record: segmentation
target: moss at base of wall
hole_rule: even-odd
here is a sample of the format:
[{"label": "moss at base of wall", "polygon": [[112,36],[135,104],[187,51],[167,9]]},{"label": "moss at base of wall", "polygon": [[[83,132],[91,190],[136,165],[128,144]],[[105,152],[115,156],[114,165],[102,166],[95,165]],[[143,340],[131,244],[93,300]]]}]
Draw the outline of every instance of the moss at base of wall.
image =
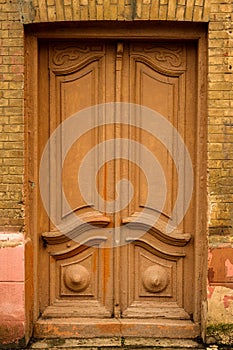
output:
[{"label": "moss at base of wall", "polygon": [[233,324],[211,324],[207,326],[206,335],[206,343],[209,344],[229,345],[233,345]]}]

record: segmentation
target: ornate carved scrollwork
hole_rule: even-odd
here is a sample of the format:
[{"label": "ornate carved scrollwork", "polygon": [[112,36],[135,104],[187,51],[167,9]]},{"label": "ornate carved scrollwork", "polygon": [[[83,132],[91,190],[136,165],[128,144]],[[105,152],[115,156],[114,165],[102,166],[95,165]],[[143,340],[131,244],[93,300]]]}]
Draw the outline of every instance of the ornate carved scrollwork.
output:
[{"label": "ornate carved scrollwork", "polygon": [[172,45],[166,46],[166,44],[161,44],[157,46],[149,44],[142,47],[139,45],[134,45],[133,50],[136,53],[138,53],[145,56],[152,56],[152,58],[156,61],[158,65],[161,65],[168,68],[179,69],[184,68],[185,66],[186,57],[185,50],[185,46],[183,45]]},{"label": "ornate carved scrollwork", "polygon": [[89,45],[65,44],[67,45],[62,45],[56,46],[52,48],[52,63],[56,66],[61,66],[68,63],[73,61],[77,61],[81,59],[91,52],[100,52],[104,49],[102,45]]},{"label": "ornate carved scrollwork", "polygon": [[153,47],[149,48],[149,47],[144,49],[145,51],[151,53],[149,52],[155,53],[155,58],[157,61],[164,62],[169,64],[173,67],[178,67],[182,65],[183,59],[183,46],[178,46],[177,48],[159,47]]},{"label": "ornate carved scrollwork", "polygon": [[59,66],[64,64],[69,61],[73,61],[78,59],[82,53],[88,53],[90,50],[90,48],[86,46],[81,46],[75,47],[69,46],[67,47],[57,47],[53,48],[53,55],[52,60],[55,65]]}]

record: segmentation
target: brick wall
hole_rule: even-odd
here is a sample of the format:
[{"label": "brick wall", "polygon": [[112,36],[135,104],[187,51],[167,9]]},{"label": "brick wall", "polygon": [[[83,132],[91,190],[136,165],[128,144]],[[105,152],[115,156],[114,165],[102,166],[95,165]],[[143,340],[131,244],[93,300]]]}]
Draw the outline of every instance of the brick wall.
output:
[{"label": "brick wall", "polygon": [[208,113],[209,115],[209,189],[210,221],[210,240],[211,244],[216,245],[220,243],[232,243],[233,225],[233,121],[233,5],[232,1],[226,1],[212,0],[209,27],[209,105]]},{"label": "brick wall", "polygon": [[23,111],[24,61],[24,54],[23,27],[19,20],[20,20],[18,1],[0,0],[0,166],[0,232],[10,231],[17,232],[22,230],[24,222],[23,215],[23,190],[24,158],[24,141]]}]

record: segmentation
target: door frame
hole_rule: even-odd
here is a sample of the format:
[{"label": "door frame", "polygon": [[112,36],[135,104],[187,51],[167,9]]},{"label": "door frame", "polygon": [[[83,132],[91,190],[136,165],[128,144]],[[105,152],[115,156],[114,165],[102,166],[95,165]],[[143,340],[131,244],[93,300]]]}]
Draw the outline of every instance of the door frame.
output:
[{"label": "door frame", "polygon": [[28,279],[26,286],[26,310],[28,326],[31,330],[39,315],[37,291],[37,253],[38,249],[37,230],[37,206],[39,193],[38,182],[39,184],[38,171],[39,161],[37,152],[38,146],[38,127],[37,123],[38,99],[37,93],[38,85],[38,42],[42,39],[113,39],[148,39],[173,41],[177,40],[195,41],[197,46],[197,133],[196,148],[197,152],[196,159],[196,203],[200,203],[197,209],[197,230],[194,250],[195,254],[194,260],[196,265],[195,272],[195,311],[193,318],[196,323],[201,324],[201,335],[204,336],[205,329],[206,307],[207,248],[207,31],[207,25],[202,23],[167,22],[143,21],[137,21],[125,23],[107,22],[83,22],[40,24],[33,24],[25,25],[25,182],[24,186],[25,194],[25,232],[32,244],[26,253],[26,268]]}]

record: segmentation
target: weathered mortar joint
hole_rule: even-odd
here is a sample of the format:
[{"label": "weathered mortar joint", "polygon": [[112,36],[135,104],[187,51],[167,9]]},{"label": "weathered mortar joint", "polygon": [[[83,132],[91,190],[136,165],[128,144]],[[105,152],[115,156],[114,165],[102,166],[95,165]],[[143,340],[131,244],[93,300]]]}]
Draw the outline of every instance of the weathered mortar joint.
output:
[{"label": "weathered mortar joint", "polygon": [[36,10],[33,5],[33,0],[18,0],[19,11],[20,15],[20,21],[25,24],[28,23],[30,23],[34,21],[36,14]]}]

